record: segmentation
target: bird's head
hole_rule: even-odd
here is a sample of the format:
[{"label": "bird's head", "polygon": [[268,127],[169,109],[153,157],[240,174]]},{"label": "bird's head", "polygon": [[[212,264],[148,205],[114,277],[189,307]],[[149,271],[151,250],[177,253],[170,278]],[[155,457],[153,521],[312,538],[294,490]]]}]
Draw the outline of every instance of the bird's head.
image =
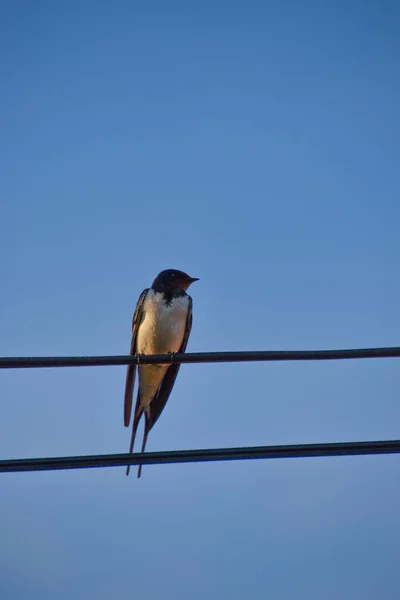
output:
[{"label": "bird's head", "polygon": [[193,282],[198,281],[198,278],[191,277],[183,271],[172,269],[168,269],[159,273],[155,279],[152,285],[153,288],[161,285],[166,286],[171,286],[182,289],[186,291]]}]

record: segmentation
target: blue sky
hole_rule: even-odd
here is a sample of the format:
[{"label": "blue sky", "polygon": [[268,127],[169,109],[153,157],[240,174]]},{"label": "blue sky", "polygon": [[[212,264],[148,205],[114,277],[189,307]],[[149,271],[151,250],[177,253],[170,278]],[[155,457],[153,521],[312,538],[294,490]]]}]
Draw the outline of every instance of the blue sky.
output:
[{"label": "blue sky", "polygon": [[[132,314],[139,294],[163,268],[180,268],[201,279],[193,285],[194,321],[188,351],[331,348],[399,345],[399,169],[399,9],[396,2],[160,2],[21,2],[0,4],[0,161],[1,243],[0,355],[127,354]],[[3,474],[0,501],[0,596],[11,600],[59,598],[228,599],[256,598],[363,599],[399,598],[399,457],[385,456],[145,467],[141,481],[125,477],[123,468],[34,474]],[[170,401],[149,438],[148,450],[308,442],[399,438],[399,364],[394,360],[321,363],[183,365]],[[130,442],[122,417],[125,368],[4,371],[0,373],[0,452],[2,458],[125,452]]]}]

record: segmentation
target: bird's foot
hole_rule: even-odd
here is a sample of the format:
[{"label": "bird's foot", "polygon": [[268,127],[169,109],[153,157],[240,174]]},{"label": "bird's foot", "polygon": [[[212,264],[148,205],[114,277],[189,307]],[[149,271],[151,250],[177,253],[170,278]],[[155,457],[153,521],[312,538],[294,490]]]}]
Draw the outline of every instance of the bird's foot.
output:
[{"label": "bird's foot", "polygon": [[173,357],[176,356],[174,355],[178,353],[175,352],[169,352],[166,354],[170,355],[170,361],[172,365],[173,362]]},{"label": "bird's foot", "polygon": [[137,360],[137,364],[140,365],[140,357],[145,355],[145,353],[136,353],[135,356]]}]

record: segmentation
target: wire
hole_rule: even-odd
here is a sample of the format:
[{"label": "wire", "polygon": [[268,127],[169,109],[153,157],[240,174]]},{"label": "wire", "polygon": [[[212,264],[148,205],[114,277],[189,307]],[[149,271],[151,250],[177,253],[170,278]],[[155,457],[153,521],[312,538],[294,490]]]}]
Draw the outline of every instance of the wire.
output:
[{"label": "wire", "polygon": [[400,454],[400,440],[388,440],[384,441],[349,442],[304,444],[252,447],[187,450],[141,453],[62,457],[38,458],[0,460],[0,472],[16,472],[75,469],[106,467],[114,467],[130,465],[141,465],[227,461],[262,459],[295,458],[390,454]]},{"label": "wire", "polygon": [[[72,469],[137,465],[207,462],[235,460],[363,455],[400,453],[400,440],[351,442],[231,448],[126,454],[16,459],[0,460],[0,472],[15,472]],[[284,351],[205,352],[199,353],[117,356],[47,357],[0,357],[0,368],[76,367],[85,366],[104,366],[138,364],[218,363],[224,362],[283,361],[332,360],[400,357],[400,347],[383,348],[323,350]]]},{"label": "wire", "polygon": [[58,367],[105,366],[136,364],[218,363],[225,362],[285,361],[337,360],[350,359],[383,358],[400,358],[400,347],[389,347],[387,348],[350,349],[326,350],[274,351],[205,352],[199,353],[171,354],[144,355],[96,356],[66,357],[6,357],[0,358],[0,368],[25,368]]}]

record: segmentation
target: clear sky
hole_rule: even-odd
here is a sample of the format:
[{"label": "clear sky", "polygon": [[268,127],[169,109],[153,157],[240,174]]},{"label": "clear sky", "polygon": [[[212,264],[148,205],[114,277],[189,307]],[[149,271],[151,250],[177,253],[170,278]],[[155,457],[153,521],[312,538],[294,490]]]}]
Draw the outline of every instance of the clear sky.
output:
[{"label": "clear sky", "polygon": [[[126,354],[129,350],[131,318],[138,296],[161,269],[177,267],[201,279],[193,285],[194,321],[188,351],[333,348],[399,345],[400,105],[400,9],[396,1],[218,1],[4,1],[0,3],[0,161],[1,243],[0,355]],[[140,598],[144,600],[261,599],[397,599],[400,594],[399,548],[400,456],[244,462],[146,467],[141,480],[125,477],[124,468],[0,475],[0,597],[9,600]],[[148,450],[396,438],[400,437],[399,362],[391,360],[326,363],[183,365],[167,407],[149,436]],[[124,367],[8,371],[0,372],[0,456],[4,458],[127,452],[130,432],[123,427]]]}]

